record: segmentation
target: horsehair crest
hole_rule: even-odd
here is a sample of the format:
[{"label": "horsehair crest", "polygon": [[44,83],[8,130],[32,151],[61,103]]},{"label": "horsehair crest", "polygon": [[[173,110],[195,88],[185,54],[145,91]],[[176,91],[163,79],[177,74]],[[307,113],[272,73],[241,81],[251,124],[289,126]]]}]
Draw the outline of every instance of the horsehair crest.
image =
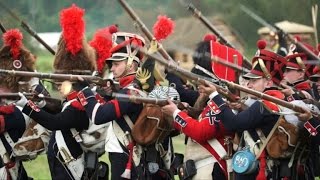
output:
[{"label": "horsehair crest", "polygon": [[174,87],[162,86],[156,86],[148,95],[148,97],[153,98],[165,99],[170,98],[172,100],[180,100],[180,98],[179,94],[176,89],[172,88]]}]

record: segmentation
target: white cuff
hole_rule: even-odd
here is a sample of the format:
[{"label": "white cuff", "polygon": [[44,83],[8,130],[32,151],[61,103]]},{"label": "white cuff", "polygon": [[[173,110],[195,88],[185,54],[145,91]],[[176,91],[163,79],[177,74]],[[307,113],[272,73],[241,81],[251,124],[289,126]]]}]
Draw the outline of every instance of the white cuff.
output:
[{"label": "white cuff", "polygon": [[210,99],[212,99],[219,94],[217,91],[213,91],[215,92],[212,92],[209,96]]},{"label": "white cuff", "polygon": [[175,118],[178,114],[178,113],[182,111],[178,109],[176,109],[173,113],[173,117],[175,120]]}]

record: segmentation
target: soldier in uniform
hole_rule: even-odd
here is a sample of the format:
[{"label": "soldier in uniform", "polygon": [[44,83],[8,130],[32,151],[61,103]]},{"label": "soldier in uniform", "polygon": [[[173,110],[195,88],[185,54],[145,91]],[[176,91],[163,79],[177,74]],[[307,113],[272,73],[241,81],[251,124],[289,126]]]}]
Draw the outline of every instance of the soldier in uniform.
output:
[{"label": "soldier in uniform", "polygon": [[[283,81],[282,83],[290,86],[294,90],[287,90],[283,91],[286,96],[286,100],[290,102],[294,100],[309,99],[314,99],[315,95],[315,93],[319,93],[313,91],[310,83],[308,79],[310,75],[311,77],[314,66],[313,64],[307,63],[308,59],[311,59],[307,56],[308,55],[299,49],[293,44],[292,44],[289,49],[289,54],[285,57],[287,61],[284,74]],[[317,55],[318,51],[316,50],[311,46],[305,43],[304,44],[305,46],[312,51]],[[288,89],[286,86],[284,87]]]},{"label": "soldier in uniform", "polygon": [[[0,107],[0,179],[29,179],[21,161],[16,160],[12,154],[12,150],[15,142],[17,142],[24,132],[29,121],[28,117],[24,116],[19,107],[19,101],[13,104],[13,102],[6,99],[0,99],[1,102]],[[34,71],[36,57],[22,45],[22,33],[16,29],[12,29],[3,34],[3,40],[4,44],[0,51],[0,65],[1,69],[14,70]],[[9,93],[18,92],[22,84],[28,84],[31,78],[25,77],[19,77],[8,75],[0,75],[0,93]]]},{"label": "soldier in uniform", "polygon": [[[258,149],[259,142],[263,140],[262,136],[267,137],[279,118],[279,114],[274,112],[279,112],[279,107],[271,102],[264,100],[260,101],[260,100],[255,101],[249,108],[235,115],[223,100],[221,96],[217,92],[215,87],[210,85],[209,87],[212,93],[211,96],[213,101],[217,107],[216,119],[220,119],[226,130],[237,132],[243,135],[240,141],[240,147],[244,142],[249,148],[251,153],[257,154],[260,150],[261,154],[257,159],[259,160],[259,169],[254,169],[244,174],[235,173],[236,179],[247,179],[266,178],[266,153],[264,149]],[[243,76],[244,78],[248,79],[248,88],[273,96],[277,98],[284,99],[284,95],[273,86],[280,82],[280,78],[275,74],[279,74],[279,71],[284,62],[283,57],[272,52],[265,50],[265,45],[258,43],[259,50],[253,59],[253,67],[251,71]],[[277,179],[280,177],[269,177]]]},{"label": "soldier in uniform", "polygon": [[[94,124],[98,125],[112,122],[112,126],[109,127],[106,139],[106,146],[105,150],[109,153],[109,158],[111,162],[111,179],[131,178],[136,179],[138,174],[136,173],[134,168],[131,168],[132,164],[132,150],[133,152],[132,142],[128,136],[129,133],[136,119],[139,115],[143,106],[142,104],[136,104],[129,102],[125,102],[114,100],[109,101],[105,104],[101,104],[94,98],[93,93],[89,88],[85,88],[77,95],[88,116]],[[145,43],[144,39],[140,36],[135,34],[123,32],[118,32],[113,34],[113,41],[114,47],[111,49],[112,57],[106,61],[111,67],[111,71],[113,74],[115,80],[119,82],[120,90],[117,92],[125,94],[141,94],[134,82],[136,72],[138,68],[140,61],[142,58],[141,54],[130,46],[133,45],[143,47]],[[131,144],[130,148],[127,147]]]},{"label": "soldier in uniform", "polygon": [[[183,173],[185,177],[193,175],[192,179],[227,179],[230,171],[230,154],[232,150],[230,148],[231,143],[229,142],[232,137],[232,133],[226,132],[223,125],[218,118],[216,120],[216,110],[215,103],[211,101],[210,93],[204,85],[200,85],[198,88],[199,91],[192,92],[191,90],[185,90],[178,79],[178,78],[173,79],[174,75],[170,75],[170,81],[174,82],[179,88],[179,93],[184,93],[188,97],[189,94],[191,98],[184,98],[187,100],[193,99],[193,97],[198,98],[197,100],[190,101],[194,107],[202,111],[199,117],[192,118],[186,113],[177,109],[177,107],[171,101],[169,105],[162,107],[163,111],[169,115],[174,117],[174,124],[176,129],[182,132],[189,137],[186,148],[185,158],[185,162],[190,162],[194,161],[197,170],[197,174],[185,174],[188,172],[194,172],[188,168],[192,167],[185,163],[182,171],[178,170]],[[214,72],[210,55],[211,49],[211,41],[215,41],[215,37],[211,35],[206,35],[203,41],[199,43],[194,54],[194,60],[197,67],[193,68],[192,72],[211,78],[212,78],[209,74]],[[228,167],[226,159],[229,159],[229,167]],[[220,44],[214,44],[218,46]]]},{"label": "soldier in uniform", "polygon": [[[206,179],[210,178],[217,179],[227,179],[229,170],[225,158],[229,155],[228,148],[229,144],[225,144],[225,138],[231,138],[232,134],[226,132],[223,125],[215,116],[215,104],[211,102],[211,99],[205,86],[199,85],[198,89],[200,93],[200,98],[210,100],[205,104],[208,104],[204,109],[199,117],[199,120],[191,118],[186,112],[179,110],[175,104],[170,100],[168,105],[162,107],[163,112],[168,115],[173,116],[175,129],[180,131],[190,138],[186,148],[186,157],[185,161],[194,160],[196,171],[196,175],[193,169],[188,169],[192,167],[187,163],[177,171],[182,178],[186,178],[201,179],[205,178]],[[185,174],[188,172],[193,172],[193,174]],[[189,153],[195,154],[192,157]]]},{"label": "soldier in uniform", "polygon": [[[70,88],[70,83],[56,81],[60,93],[65,98],[62,110],[62,112],[55,114],[51,114],[40,108],[31,101],[22,96],[21,100],[22,111],[37,122],[49,130],[53,131],[48,146],[48,161],[52,179],[72,179],[91,178],[92,174],[85,170],[85,153],[80,143],[82,140],[79,133],[89,128],[90,122],[89,118],[77,98],[77,91],[80,85],[75,83]],[[54,66],[55,72],[64,73],[75,73],[76,70],[78,74],[89,71],[91,73],[96,70],[96,58],[94,49],[87,44],[84,35],[84,27],[85,23],[83,18],[84,10],[74,5],[70,7],[62,10],[60,15],[62,30],[62,34],[59,41],[58,48],[54,61]]]}]

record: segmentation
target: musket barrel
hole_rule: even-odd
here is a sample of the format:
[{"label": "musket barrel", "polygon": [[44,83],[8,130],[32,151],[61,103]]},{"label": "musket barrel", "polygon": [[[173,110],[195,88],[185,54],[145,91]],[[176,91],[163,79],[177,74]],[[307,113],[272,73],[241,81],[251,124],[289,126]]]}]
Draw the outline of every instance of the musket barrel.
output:
[{"label": "musket barrel", "polygon": [[112,97],[120,101],[127,101],[135,103],[147,103],[154,104],[158,105],[163,106],[167,104],[168,104],[167,99],[152,98],[146,97],[142,97],[131,95],[122,94],[118,93],[112,93]]},{"label": "musket barrel", "polygon": [[55,55],[55,51],[45,42],[41,39],[38,35],[26,22],[22,20],[12,11],[7,7],[4,3],[0,2],[0,6],[4,9],[15,19],[20,22],[21,27],[24,29],[39,42],[53,55]]},{"label": "musket barrel", "polygon": [[[61,102],[61,100],[60,99],[56,99],[56,98],[46,96],[42,97],[39,97],[37,94],[33,93],[23,93],[23,95],[27,97],[29,99],[40,100],[44,100],[56,102]],[[19,99],[21,98],[18,93],[1,93],[0,96],[0,100],[1,98],[10,99],[15,99],[13,100]]]},{"label": "musket barrel", "polygon": [[6,31],[6,29],[0,21],[0,28],[3,33],[7,32]]},{"label": "musket barrel", "polygon": [[[204,25],[218,37],[218,39],[221,43],[234,49],[236,49],[234,45],[227,41],[223,36],[212,24],[206,17],[202,15],[201,11],[196,8],[192,3],[188,3],[190,4],[187,4],[187,9],[191,12],[192,12],[194,16],[198,18]],[[251,69],[252,66],[249,60],[243,55],[244,62],[243,60],[243,62],[245,67],[249,69]]]},{"label": "musket barrel", "polygon": [[219,86],[215,84],[220,82],[219,81],[212,78],[209,78],[195,74],[184,69],[179,67],[178,65],[170,61],[169,62],[165,60],[150,54],[144,50],[143,49],[139,49],[140,52],[154,59],[168,68],[170,71],[171,72],[179,76],[180,77],[184,77],[189,79],[192,83],[199,84],[207,84],[207,82],[211,83],[216,86],[218,92],[225,96],[227,99],[233,102],[237,101],[238,97],[226,89],[220,86]]},{"label": "musket barrel", "polygon": [[[220,79],[220,82],[227,85],[230,88],[237,89],[239,90],[255,96],[261,99],[264,99],[275,103],[282,106],[293,110],[297,112],[304,113],[304,108],[274,97],[254,90],[250,89],[234,83],[226,80]],[[174,70],[171,72],[175,73],[179,73],[186,77],[199,83],[206,84],[207,82],[199,76],[191,72],[189,72],[160,58],[150,54],[144,50],[140,49],[139,49],[142,53],[152,58],[165,66],[169,69]],[[225,89],[216,84],[211,81],[207,81],[212,84],[218,89],[216,90],[220,93],[226,93]],[[315,112],[311,112],[317,116],[320,115]]]},{"label": "musket barrel", "polygon": [[102,82],[104,82],[102,78],[96,76],[86,75],[82,75],[66,74],[62,74],[44,73],[32,72],[26,71],[22,71],[8,70],[0,69],[0,74],[8,74],[14,76],[15,76],[36,77],[42,79],[50,79],[63,80],[76,81],[80,80],[77,78],[80,77],[87,81],[95,83],[99,85],[103,85],[104,83]]},{"label": "musket barrel", "polygon": [[298,41],[291,35],[287,33],[282,29],[275,25],[273,25],[269,23],[261,17],[256,14],[251,10],[245,6],[243,5],[240,6],[240,7],[242,11],[243,11],[252,18],[261,24],[267,27],[272,31],[276,32],[279,31],[283,33],[288,39],[308,55],[313,59],[311,60],[318,60],[320,63],[320,58],[313,52],[309,49],[302,43]]},{"label": "musket barrel", "polygon": [[[122,6],[133,20],[138,28],[143,32],[150,42],[155,39],[153,35],[142,21],[139,17],[129,5],[125,0],[119,0],[119,1]],[[158,48],[159,53],[166,59],[172,61],[174,61],[173,60],[168,53],[163,47],[160,43],[158,43],[159,47]]]}]

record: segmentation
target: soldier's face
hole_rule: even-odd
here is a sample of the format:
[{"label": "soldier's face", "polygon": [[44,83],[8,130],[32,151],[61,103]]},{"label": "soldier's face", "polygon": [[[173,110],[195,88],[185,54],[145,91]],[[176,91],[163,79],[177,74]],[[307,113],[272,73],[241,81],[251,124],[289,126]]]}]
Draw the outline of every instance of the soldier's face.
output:
[{"label": "soldier's face", "polygon": [[117,80],[123,76],[124,73],[125,75],[126,67],[126,62],[128,61],[113,61],[112,64],[111,71],[113,74],[115,80]]},{"label": "soldier's face", "polygon": [[248,82],[247,86],[250,90],[251,89],[255,90],[259,92],[263,92],[269,85],[268,84],[268,80],[264,78],[259,78],[257,79],[249,79]]},{"label": "soldier's face", "polygon": [[302,80],[304,77],[304,72],[302,71],[300,71],[292,69],[286,69],[283,75],[283,80],[284,80],[290,83],[293,83],[299,80]]}]

